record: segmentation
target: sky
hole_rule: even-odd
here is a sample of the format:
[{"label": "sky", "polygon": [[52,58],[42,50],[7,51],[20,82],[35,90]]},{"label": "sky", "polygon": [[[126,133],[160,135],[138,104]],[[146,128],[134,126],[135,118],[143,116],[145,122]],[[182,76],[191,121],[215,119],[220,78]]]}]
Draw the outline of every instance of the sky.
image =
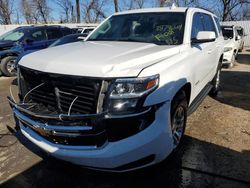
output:
[{"label": "sky", "polygon": [[[53,19],[55,21],[60,21],[61,15],[62,13],[60,7],[56,4],[55,0],[47,0],[49,6],[51,11],[50,10],[50,15]],[[220,17],[221,11],[218,5],[218,0],[199,0],[200,6],[202,7],[206,7],[211,10],[214,10],[214,13],[217,14],[218,17]],[[107,16],[112,15],[110,14],[114,13],[114,9],[113,0],[106,0],[108,3],[104,5],[104,9],[103,10],[106,15]],[[18,10],[19,17],[19,21],[23,23],[25,22],[24,18],[22,16],[20,4],[21,0],[13,0],[14,3],[14,7],[17,13]],[[145,2],[144,7],[152,7],[156,5],[156,0],[144,0]],[[127,0],[118,0],[120,8],[127,9],[125,8],[129,1]],[[89,0],[80,0],[81,7],[83,6],[82,3],[84,2],[91,1]],[[14,19],[14,23],[17,16],[16,16],[13,15]],[[70,0],[74,3],[75,3],[75,0]],[[175,1],[173,0],[167,0],[170,1]],[[82,18],[81,16],[81,20],[83,21]]]}]

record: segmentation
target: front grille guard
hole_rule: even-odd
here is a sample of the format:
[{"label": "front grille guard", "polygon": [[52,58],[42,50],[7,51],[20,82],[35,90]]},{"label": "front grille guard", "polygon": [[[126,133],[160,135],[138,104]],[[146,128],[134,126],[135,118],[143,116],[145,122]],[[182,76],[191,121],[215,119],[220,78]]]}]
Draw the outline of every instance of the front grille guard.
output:
[{"label": "front grille guard", "polygon": [[[31,111],[24,107],[28,107],[26,103],[22,104],[22,103],[19,104],[14,102],[14,100],[10,97],[8,96],[7,98],[12,109],[13,108],[14,108],[26,114],[36,118],[39,118],[47,120],[51,120],[66,121],[73,121],[89,119],[98,120],[104,119],[106,117],[108,113],[107,112],[103,112],[98,114],[69,114],[71,115],[65,114],[47,115],[43,114],[35,113]],[[106,118],[108,118],[107,116]]]},{"label": "front grille guard", "polygon": [[[112,115],[107,112],[103,112],[98,114],[64,114],[50,115],[35,113],[27,109],[29,104],[20,104],[16,103],[12,98],[8,96],[7,98],[15,116],[21,124],[20,126],[24,125],[28,127],[36,132],[42,136],[58,136],[66,138],[69,137],[83,137],[86,135],[90,135],[94,137],[104,133],[105,134],[104,120],[107,119],[126,118],[137,117],[145,114],[151,111],[152,107],[147,108],[146,110],[138,113],[133,114],[119,115]],[[71,121],[85,121],[90,120],[91,124],[89,125],[71,125]],[[106,139],[101,146],[93,145],[87,146],[94,149],[105,146],[107,143],[109,139],[105,138]],[[57,123],[50,123],[53,122],[57,122],[61,122],[61,124]]]}]

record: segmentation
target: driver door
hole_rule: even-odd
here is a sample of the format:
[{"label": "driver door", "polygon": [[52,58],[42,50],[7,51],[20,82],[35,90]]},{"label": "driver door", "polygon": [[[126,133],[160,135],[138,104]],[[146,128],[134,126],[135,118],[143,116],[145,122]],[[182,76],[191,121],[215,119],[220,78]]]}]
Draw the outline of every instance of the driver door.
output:
[{"label": "driver door", "polygon": [[46,45],[47,37],[44,29],[39,29],[35,30],[31,30],[28,35],[24,40],[24,46],[23,44],[24,51],[31,50],[38,50],[43,49],[47,47]]}]

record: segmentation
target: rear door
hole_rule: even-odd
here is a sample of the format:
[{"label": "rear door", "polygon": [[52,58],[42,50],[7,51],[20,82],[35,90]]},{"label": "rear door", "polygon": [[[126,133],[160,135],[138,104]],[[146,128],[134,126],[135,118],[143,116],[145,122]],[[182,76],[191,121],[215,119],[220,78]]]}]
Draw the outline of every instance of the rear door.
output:
[{"label": "rear door", "polygon": [[48,40],[47,41],[47,46],[51,45],[53,42],[62,37],[63,37],[63,34],[60,28],[55,28],[51,27],[53,28],[48,27],[46,30]]}]

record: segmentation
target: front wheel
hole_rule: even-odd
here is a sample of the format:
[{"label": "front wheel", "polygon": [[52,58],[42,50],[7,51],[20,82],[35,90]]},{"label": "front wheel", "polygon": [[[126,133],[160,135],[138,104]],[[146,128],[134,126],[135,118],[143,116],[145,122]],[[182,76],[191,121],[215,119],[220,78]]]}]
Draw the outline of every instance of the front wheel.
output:
[{"label": "front wheel", "polygon": [[185,131],[187,116],[187,110],[188,106],[185,94],[183,91],[176,95],[176,96],[173,100],[171,106],[171,127],[173,139],[174,152],[178,150],[182,142],[183,136]]},{"label": "front wheel", "polygon": [[209,96],[215,97],[213,96],[217,96],[218,93],[220,88],[221,80],[221,67],[218,67],[216,74],[211,83],[213,87],[212,88],[209,94],[211,95]]},{"label": "front wheel", "polygon": [[16,61],[17,57],[15,56],[9,56],[4,58],[3,58],[1,62],[1,70],[4,74],[5,75],[11,77],[11,76],[15,76],[16,74]]}]

